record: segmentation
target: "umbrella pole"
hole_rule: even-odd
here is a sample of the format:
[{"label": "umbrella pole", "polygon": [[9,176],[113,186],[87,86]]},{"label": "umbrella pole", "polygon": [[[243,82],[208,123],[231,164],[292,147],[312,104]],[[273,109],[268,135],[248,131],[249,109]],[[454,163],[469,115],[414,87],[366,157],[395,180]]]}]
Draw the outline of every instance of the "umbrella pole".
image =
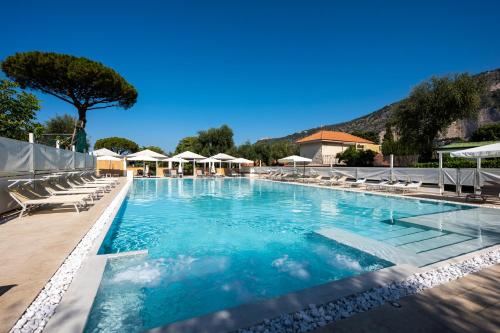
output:
[{"label": "umbrella pole", "polygon": [[193,158],[193,177],[196,177],[196,172],[195,161]]}]

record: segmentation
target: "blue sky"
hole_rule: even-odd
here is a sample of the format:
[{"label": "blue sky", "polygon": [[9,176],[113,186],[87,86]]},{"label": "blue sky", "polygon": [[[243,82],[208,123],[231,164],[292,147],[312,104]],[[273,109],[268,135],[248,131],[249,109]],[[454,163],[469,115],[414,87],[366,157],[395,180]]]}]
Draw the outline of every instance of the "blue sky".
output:
[{"label": "blue sky", "polygon": [[[19,51],[39,50],[65,53],[91,58],[115,69],[139,90],[138,104],[128,110],[97,110],[89,112],[87,130],[92,140],[108,136],[125,136],[143,145],[156,145],[173,151],[179,139],[206,128],[227,124],[233,128],[236,142],[254,141],[264,137],[280,136],[312,127],[349,120],[373,111],[406,96],[413,86],[431,76],[465,71],[475,73],[500,67],[500,1],[295,1],[291,0],[219,1],[27,1],[19,0],[2,3],[0,59]],[[38,117],[43,121],[56,114],[76,114],[72,106],[40,93],[43,108]]]}]

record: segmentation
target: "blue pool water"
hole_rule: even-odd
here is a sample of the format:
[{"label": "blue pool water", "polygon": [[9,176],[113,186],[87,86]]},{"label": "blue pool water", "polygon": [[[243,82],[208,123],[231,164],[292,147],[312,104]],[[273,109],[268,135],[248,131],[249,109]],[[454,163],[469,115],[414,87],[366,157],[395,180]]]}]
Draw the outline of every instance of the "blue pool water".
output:
[{"label": "blue pool water", "polygon": [[321,228],[336,227],[376,239],[389,232],[402,232],[410,229],[403,223],[397,223],[400,218],[464,209],[458,205],[395,198],[246,179],[146,179],[135,180],[98,253],[103,254],[147,249],[150,255],[111,259],[107,266],[86,327],[86,332],[136,332],[246,303],[262,300],[336,280],[391,266],[389,262],[314,234]]}]

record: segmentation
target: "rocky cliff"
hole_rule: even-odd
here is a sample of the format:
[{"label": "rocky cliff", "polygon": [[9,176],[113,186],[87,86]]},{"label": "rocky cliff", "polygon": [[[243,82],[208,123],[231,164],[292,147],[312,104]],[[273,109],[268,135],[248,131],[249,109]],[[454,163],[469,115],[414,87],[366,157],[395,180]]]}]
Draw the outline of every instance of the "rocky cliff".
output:
[{"label": "rocky cliff", "polygon": [[[471,135],[474,130],[483,125],[489,123],[500,122],[500,68],[495,70],[485,72],[475,75],[479,79],[484,79],[488,86],[488,92],[483,98],[482,106],[480,110],[477,119],[463,119],[452,124],[442,136],[443,139],[452,138],[459,138],[466,139]],[[346,122],[328,125],[309,129],[298,132],[282,137],[263,140],[264,141],[270,141],[285,140],[294,141],[311,134],[321,129],[347,132],[360,131],[373,131],[379,133],[381,137],[384,132],[386,123],[398,105],[405,100],[401,100],[361,117]]]}]

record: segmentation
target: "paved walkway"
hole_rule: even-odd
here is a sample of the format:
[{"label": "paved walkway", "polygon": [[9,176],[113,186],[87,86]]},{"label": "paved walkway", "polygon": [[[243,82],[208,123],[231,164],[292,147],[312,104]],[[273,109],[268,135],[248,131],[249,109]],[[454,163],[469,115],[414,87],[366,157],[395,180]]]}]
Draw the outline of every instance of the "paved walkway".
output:
[{"label": "paved walkway", "polygon": [[400,308],[388,304],[334,323],[313,331],[313,333],[350,333],[354,332],[379,333],[392,333],[396,332],[413,333],[419,333],[486,332],[500,332],[500,264],[491,267],[441,286],[427,290],[420,294],[406,297],[398,301]]},{"label": "paved walkway", "polygon": [[0,333],[7,332],[11,328],[48,281],[87,232],[123,186],[127,179],[123,178],[120,184],[89,208],[78,215],[71,206],[48,209],[41,209],[34,211],[31,215],[18,219],[11,220],[0,225]]}]

